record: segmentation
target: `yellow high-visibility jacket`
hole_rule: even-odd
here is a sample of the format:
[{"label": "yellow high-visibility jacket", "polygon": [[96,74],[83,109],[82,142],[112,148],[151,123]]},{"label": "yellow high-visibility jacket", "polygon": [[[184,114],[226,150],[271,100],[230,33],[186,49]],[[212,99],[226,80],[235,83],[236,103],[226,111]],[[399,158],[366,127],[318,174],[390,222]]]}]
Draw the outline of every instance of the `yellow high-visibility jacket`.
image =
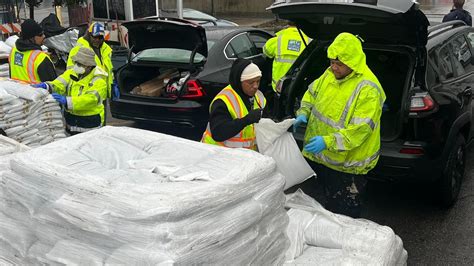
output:
[{"label": "yellow high-visibility jacket", "polygon": [[304,115],[309,118],[304,140],[305,144],[312,138],[316,136],[322,136],[327,148],[317,155],[303,150],[303,155],[309,159],[338,171],[356,174],[365,174],[375,166],[379,158],[380,144],[380,120],[383,106],[386,96],[377,78],[366,64],[366,59],[359,40],[353,35],[347,33],[338,36],[328,49],[328,58],[338,59],[351,68],[353,72],[341,80],[336,79],[329,67],[318,79],[311,83],[302,100],[300,109],[297,111],[297,115]]},{"label": "yellow high-visibility jacket", "polygon": [[[265,56],[270,58],[274,58],[272,68],[272,86],[275,91],[276,89],[276,85],[280,78],[284,76],[296,60],[298,56],[302,53],[305,48],[305,45],[296,27],[289,27],[276,33],[276,36],[272,38],[267,41],[263,48],[263,52]],[[308,45],[309,39],[303,32],[304,42]]]}]

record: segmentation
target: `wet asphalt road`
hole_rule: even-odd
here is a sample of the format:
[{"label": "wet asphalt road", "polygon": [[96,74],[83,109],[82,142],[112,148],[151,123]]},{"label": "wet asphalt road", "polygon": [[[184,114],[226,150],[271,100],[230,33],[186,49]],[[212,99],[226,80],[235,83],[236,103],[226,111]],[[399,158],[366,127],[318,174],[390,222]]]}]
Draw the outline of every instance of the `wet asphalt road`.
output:
[{"label": "wet asphalt road", "polygon": [[[429,185],[399,184],[368,182],[368,208],[364,217],[380,224],[389,226],[402,238],[405,248],[408,252],[408,265],[474,265],[474,145],[470,144],[468,151],[467,168],[462,189],[457,203],[450,209],[441,209],[431,200],[433,188]],[[449,11],[452,0],[424,0],[420,1],[422,8],[432,21],[441,21],[443,15]],[[200,134],[189,129],[179,130],[171,130],[149,125],[141,125],[127,121],[113,119],[109,118],[109,122],[117,126],[129,126],[158,131],[187,138],[198,139]],[[474,2],[467,1],[465,8],[474,14]],[[317,187],[317,182],[309,185]]]}]

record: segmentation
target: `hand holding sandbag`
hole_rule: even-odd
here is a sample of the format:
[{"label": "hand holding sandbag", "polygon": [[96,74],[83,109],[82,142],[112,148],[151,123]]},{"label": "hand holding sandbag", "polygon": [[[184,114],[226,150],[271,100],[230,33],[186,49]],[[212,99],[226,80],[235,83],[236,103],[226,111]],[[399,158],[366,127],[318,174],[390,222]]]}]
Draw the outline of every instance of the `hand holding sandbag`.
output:
[{"label": "hand holding sandbag", "polygon": [[248,124],[258,123],[262,116],[262,109],[255,109],[250,111],[249,112],[247,116],[245,116],[245,118]]}]

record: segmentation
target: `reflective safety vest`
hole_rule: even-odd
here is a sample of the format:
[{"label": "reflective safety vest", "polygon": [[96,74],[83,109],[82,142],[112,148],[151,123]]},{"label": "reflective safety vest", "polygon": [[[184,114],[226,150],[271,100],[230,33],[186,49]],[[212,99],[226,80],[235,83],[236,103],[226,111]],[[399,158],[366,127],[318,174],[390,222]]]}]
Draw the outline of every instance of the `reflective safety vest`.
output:
[{"label": "reflective safety vest", "polygon": [[45,59],[50,60],[49,56],[47,53],[40,50],[30,50],[22,52],[15,47],[13,47],[9,57],[10,75],[11,78],[17,80],[29,83],[38,83],[42,82],[39,77],[37,70],[38,67]]},{"label": "reflective safety vest", "polygon": [[[273,62],[272,73],[272,87],[276,92],[276,87],[277,83],[288,71],[297,58],[303,51],[305,49],[305,45],[296,27],[290,27],[276,33],[276,37],[269,39],[263,47],[263,51],[264,55],[270,58],[274,58]],[[305,43],[308,44],[309,40],[307,36],[302,33],[304,38]]]},{"label": "reflective safety vest", "polygon": [[[104,42],[100,48],[101,58],[98,57],[96,53],[95,57],[95,61],[98,67],[99,66],[108,73],[107,84],[107,98],[111,98],[111,87],[114,78],[113,73],[113,66],[111,58],[112,58],[112,51],[111,47]],[[74,63],[72,57],[78,52],[81,47],[85,47],[93,50],[91,46],[87,40],[83,37],[78,39],[76,46],[72,48],[69,54],[67,62],[67,69],[72,69]]]},{"label": "reflective safety vest", "polygon": [[[212,137],[212,133],[210,129],[210,124],[208,123],[202,138],[201,142],[211,144],[233,148],[245,148],[257,150],[255,132],[253,124],[246,126],[243,130],[233,137],[222,142],[215,141]],[[211,103],[210,108],[211,109],[213,102],[219,99],[223,101],[226,105],[228,110],[231,115],[232,119],[239,119],[245,117],[248,113],[248,111],[240,96],[236,93],[230,84],[218,93]],[[264,108],[266,104],[266,100],[263,94],[259,89],[257,91],[253,105],[253,109]]]},{"label": "reflective safety vest", "polygon": [[[106,96],[107,90],[106,79],[107,81],[107,73],[99,67],[96,66],[88,75],[77,81],[77,74],[72,70],[67,70],[61,75],[54,80],[46,83],[51,85],[53,89],[53,92],[66,96],[67,104],[66,112],[79,119],[93,116],[100,115],[100,124],[96,125],[97,126],[103,125],[105,115],[103,102]],[[75,128],[74,131],[81,132],[89,130],[91,128]]]},{"label": "reflective safety vest", "polygon": [[375,166],[379,157],[380,143],[380,119],[382,112],[382,107],[385,100],[385,94],[378,80],[368,67],[361,73],[353,72],[341,80],[337,80],[329,68],[324,73],[321,77],[311,84],[302,99],[301,108],[297,111],[297,115],[305,114],[308,119],[304,140],[305,145],[315,136],[322,136],[327,148],[320,153],[314,154],[303,150],[303,155],[309,159],[338,171],[355,174],[365,174]]}]

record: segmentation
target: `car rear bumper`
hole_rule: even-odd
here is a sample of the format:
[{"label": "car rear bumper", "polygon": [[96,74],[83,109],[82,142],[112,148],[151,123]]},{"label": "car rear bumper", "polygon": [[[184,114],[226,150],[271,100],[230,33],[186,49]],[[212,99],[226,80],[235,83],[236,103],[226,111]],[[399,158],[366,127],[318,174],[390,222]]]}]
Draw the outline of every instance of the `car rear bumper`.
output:
[{"label": "car rear bumper", "polygon": [[137,121],[152,124],[156,124],[166,126],[201,129],[205,127],[208,121],[208,108],[196,102],[190,101],[182,101],[175,103],[155,103],[122,99],[111,101],[110,106],[112,117],[120,119]]},{"label": "car rear bumper", "polygon": [[372,179],[395,182],[431,182],[437,180],[441,175],[444,168],[444,164],[440,158],[432,158],[425,154],[408,154],[400,153],[401,148],[403,147],[403,143],[390,143],[388,144],[382,144],[381,155],[375,168],[368,173],[368,178]]}]

